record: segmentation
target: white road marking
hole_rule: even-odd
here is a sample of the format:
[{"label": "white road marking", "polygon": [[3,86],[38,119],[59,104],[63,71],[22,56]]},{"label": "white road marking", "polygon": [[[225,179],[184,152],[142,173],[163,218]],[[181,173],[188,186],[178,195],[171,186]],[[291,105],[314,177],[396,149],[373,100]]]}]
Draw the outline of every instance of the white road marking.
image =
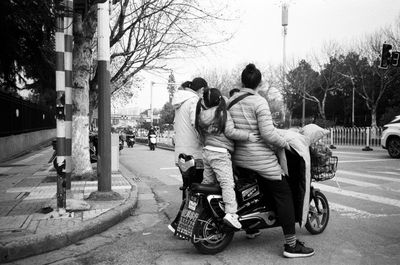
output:
[{"label": "white road marking", "polygon": [[0,174],[1,174],[7,171],[13,167],[0,167]]},{"label": "white road marking", "polygon": [[394,206],[400,208],[400,200],[397,200],[389,198],[379,196],[375,195],[361,193],[342,189],[318,183],[314,183],[315,187],[327,192],[348,196],[360,199],[378,203]]},{"label": "white road marking", "polygon": [[160,170],[169,170],[178,169],[178,167],[174,166],[176,167],[168,167],[160,168]]},{"label": "white road marking", "polygon": [[395,172],[385,171],[374,171],[372,172],[386,174],[391,175],[400,176],[400,174]]},{"label": "white road marking", "polygon": [[400,182],[400,178],[395,178],[387,177],[376,175],[372,175],[364,173],[360,173],[348,171],[342,170],[337,170],[336,175],[342,174],[347,175],[360,177],[365,178],[377,179],[387,181],[396,182]]},{"label": "white road marking", "polygon": [[338,182],[350,184],[355,185],[361,187],[371,187],[375,188],[379,190],[389,191],[393,192],[400,193],[400,189],[393,189],[390,187],[381,186],[380,184],[376,184],[368,182],[361,181],[345,178],[337,177],[333,180],[335,180]]},{"label": "white road marking", "polygon": [[367,162],[382,162],[386,161],[386,162],[390,160],[386,159],[367,159],[365,160],[348,160],[346,161],[340,160],[339,164],[340,162],[340,164],[345,163],[352,163]]},{"label": "white road marking", "polygon": [[375,150],[372,152],[363,151],[361,150],[365,147],[360,147],[359,152],[351,152],[341,151],[333,150],[331,151],[335,154],[350,155],[360,155],[371,156],[375,156],[376,154],[376,152],[386,153],[388,151],[384,150]]},{"label": "white road marking", "polygon": [[381,217],[396,216],[400,216],[400,214],[375,214],[360,210],[359,210],[355,208],[335,203],[329,202],[330,209],[338,212],[342,215],[348,217],[352,219],[363,218],[376,218]]},{"label": "white road marking", "polygon": [[372,183],[350,179],[338,177],[336,177],[335,180],[339,182],[350,184],[357,185],[355,186],[368,187],[374,187],[379,188],[380,186],[380,185]]}]

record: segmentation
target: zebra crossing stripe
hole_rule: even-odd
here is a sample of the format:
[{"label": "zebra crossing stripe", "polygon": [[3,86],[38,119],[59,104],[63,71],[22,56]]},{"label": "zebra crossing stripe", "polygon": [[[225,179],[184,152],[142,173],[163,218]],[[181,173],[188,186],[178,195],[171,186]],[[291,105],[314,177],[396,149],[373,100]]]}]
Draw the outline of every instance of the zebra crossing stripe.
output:
[{"label": "zebra crossing stripe", "polygon": [[329,202],[330,209],[338,212],[342,215],[346,216],[352,219],[363,218],[375,218],[379,217],[396,216],[400,216],[400,214],[377,214],[371,213],[351,207],[335,203]]},{"label": "zebra crossing stripe", "polygon": [[376,179],[393,182],[400,182],[400,178],[384,177],[385,176],[374,175],[362,173],[353,172],[349,171],[341,170],[337,170],[336,175],[336,176],[340,176],[341,174],[346,175],[355,176],[363,178],[367,178]]},{"label": "zebra crossing stripe", "polygon": [[339,182],[344,183],[350,184],[363,187],[372,187],[379,188],[380,186],[380,185],[372,183],[361,181],[359,181],[351,179],[346,178],[336,177],[335,180]]},{"label": "zebra crossing stripe", "polygon": [[11,169],[13,167],[0,167],[0,174],[1,174]]},{"label": "zebra crossing stripe", "polygon": [[382,162],[386,161],[387,163],[388,159],[368,159],[362,160],[362,159],[360,160],[354,160],[340,161],[340,164],[345,163],[350,163],[365,162]]},{"label": "zebra crossing stripe", "polygon": [[387,198],[375,195],[361,193],[347,190],[341,189],[323,184],[318,183],[314,183],[313,185],[320,190],[341,195],[348,196],[355,198],[369,201],[383,204],[398,207],[400,208],[400,201],[395,199]]}]

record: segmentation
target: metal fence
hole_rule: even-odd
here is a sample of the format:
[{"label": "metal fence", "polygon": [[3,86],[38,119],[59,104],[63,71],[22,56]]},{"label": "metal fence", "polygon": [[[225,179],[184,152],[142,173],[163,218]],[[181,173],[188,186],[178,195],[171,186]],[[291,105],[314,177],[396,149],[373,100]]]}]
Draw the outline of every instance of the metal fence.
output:
[{"label": "metal fence", "polygon": [[331,131],[323,140],[326,144],[341,145],[345,145],[368,146],[381,146],[381,137],[383,129],[382,127],[335,127],[331,128],[327,128]]},{"label": "metal fence", "polygon": [[[383,129],[382,127],[334,127],[330,128],[326,128],[331,132],[321,140],[328,145],[357,146],[374,146],[378,147],[381,146],[381,137]],[[159,143],[163,143],[167,145],[173,146],[173,136],[166,136],[164,137],[159,137],[158,140]],[[139,134],[136,139],[143,139],[143,142],[147,142],[147,134]]]},{"label": "metal fence", "polygon": [[49,109],[45,107],[8,95],[4,93],[0,93],[0,109],[1,117],[0,133],[0,137],[16,134],[24,133],[28,132],[54,128],[56,127],[56,121],[54,117],[54,113]]}]

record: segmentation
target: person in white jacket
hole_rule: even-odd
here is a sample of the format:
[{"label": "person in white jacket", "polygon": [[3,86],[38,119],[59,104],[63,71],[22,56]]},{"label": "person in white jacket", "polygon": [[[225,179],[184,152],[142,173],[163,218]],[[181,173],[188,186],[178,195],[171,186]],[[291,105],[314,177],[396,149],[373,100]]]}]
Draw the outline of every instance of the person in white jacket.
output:
[{"label": "person in white jacket", "polygon": [[180,153],[184,153],[188,155],[192,155],[195,159],[202,159],[202,145],[195,129],[195,124],[196,106],[199,99],[203,93],[204,88],[208,86],[206,81],[202,77],[197,77],[190,82],[186,82],[182,85],[183,89],[176,92],[172,101],[175,112],[174,122],[175,140],[174,138],[175,146],[175,163],[178,164],[178,157]]},{"label": "person in white jacket", "polygon": [[[179,155],[182,153],[193,156],[195,160],[196,180],[193,182],[201,182],[203,177],[202,148],[202,144],[195,129],[196,110],[196,106],[203,93],[204,88],[208,87],[206,80],[200,77],[196,77],[191,81],[184,82],[179,90],[175,94],[172,100],[172,104],[175,110],[174,125],[175,137],[174,135],[175,151],[175,164],[178,165]],[[180,216],[180,211],[175,219],[168,227],[173,232],[175,232],[176,226]],[[185,183],[183,183],[184,187]]]}]

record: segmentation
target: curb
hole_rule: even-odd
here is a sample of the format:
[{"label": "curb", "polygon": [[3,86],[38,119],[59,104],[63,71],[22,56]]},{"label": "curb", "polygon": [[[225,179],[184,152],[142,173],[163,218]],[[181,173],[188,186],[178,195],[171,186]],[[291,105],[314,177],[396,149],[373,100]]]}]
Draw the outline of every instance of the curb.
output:
[{"label": "curb", "polygon": [[40,254],[61,248],[102,232],[130,216],[132,210],[137,207],[138,191],[138,186],[130,179],[126,175],[125,169],[121,174],[132,186],[132,188],[128,198],[120,205],[94,218],[84,222],[78,227],[70,229],[64,229],[57,233],[24,236],[17,240],[11,241],[4,243],[0,243],[0,263],[13,261],[30,256]]}]

